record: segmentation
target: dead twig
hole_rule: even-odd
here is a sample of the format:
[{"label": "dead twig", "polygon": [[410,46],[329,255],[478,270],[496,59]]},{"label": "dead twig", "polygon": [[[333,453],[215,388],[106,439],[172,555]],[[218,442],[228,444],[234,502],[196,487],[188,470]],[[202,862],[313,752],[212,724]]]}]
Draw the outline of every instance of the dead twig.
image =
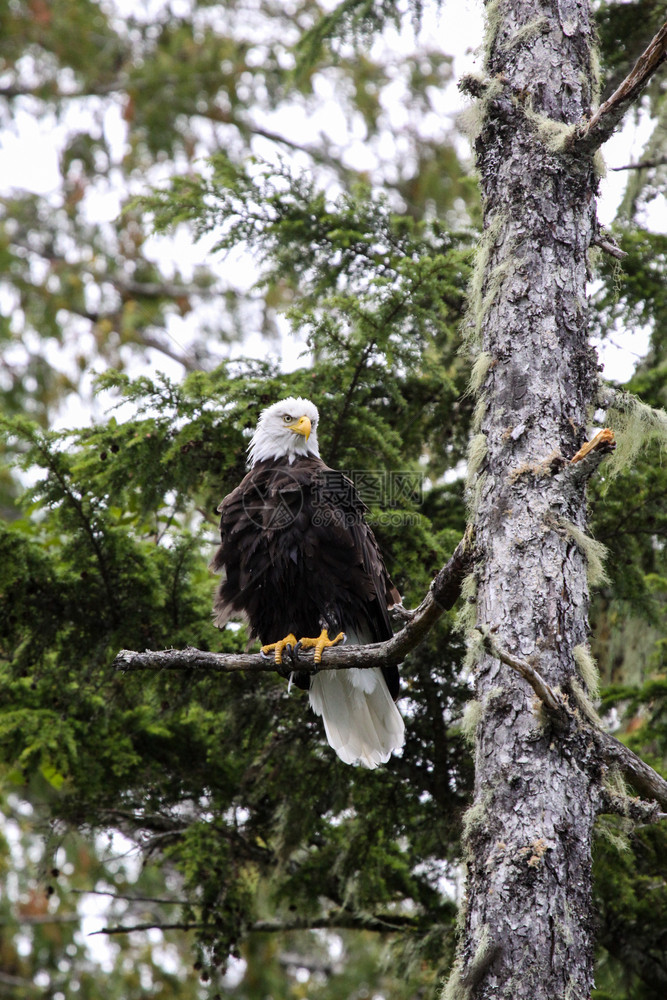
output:
[{"label": "dead twig", "polygon": [[[482,634],[485,647],[489,653],[513,669],[527,680],[561,732],[575,725],[593,743],[595,760],[619,771],[625,780],[644,798],[655,801],[663,809],[667,809],[667,781],[630,749],[617,739],[572,710],[564,697],[547,683],[536,668],[526,660],[514,656],[498,644],[488,629],[478,629]],[[641,812],[641,820],[655,822],[664,818],[664,813],[649,806],[641,810],[635,808],[635,813]],[[603,799],[603,804],[609,807],[609,799]]]},{"label": "dead twig", "polygon": [[509,666],[522,676],[530,685],[539,699],[549,711],[562,718],[566,712],[566,708],[563,698],[548,684],[537,670],[526,660],[514,656],[498,644],[488,629],[478,628],[482,636],[484,647],[490,654]]},{"label": "dead twig", "polygon": [[616,445],[613,430],[606,428],[595,434],[591,441],[585,442],[571,460],[569,464],[576,464],[586,457],[590,453],[596,450],[606,454],[615,449]]},{"label": "dead twig", "polygon": [[629,108],[638,98],[659,66],[667,59],[667,20],[637,61],[631,71],[608,100],[604,102],[588,121],[577,130],[572,145],[572,150],[592,151],[600,147],[612,134]]},{"label": "dead twig", "polygon": [[620,248],[612,238],[607,238],[599,236],[592,241],[595,246],[597,246],[614,258],[621,260],[627,257],[628,253]]},{"label": "dead twig", "polygon": [[610,169],[615,172],[629,170],[638,170],[654,168],[660,166],[667,165],[667,157],[663,157],[655,160],[651,160],[641,161],[637,163],[632,163]]}]

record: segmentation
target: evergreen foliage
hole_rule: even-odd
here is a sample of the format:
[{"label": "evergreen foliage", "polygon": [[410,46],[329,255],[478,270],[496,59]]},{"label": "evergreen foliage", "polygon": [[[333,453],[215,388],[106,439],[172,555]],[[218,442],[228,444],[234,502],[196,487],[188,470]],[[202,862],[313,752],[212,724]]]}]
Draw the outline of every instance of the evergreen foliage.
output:
[{"label": "evergreen foliage", "polygon": [[[2,480],[0,620],[0,755],[5,814],[21,827],[28,854],[36,835],[50,829],[36,878],[20,869],[21,913],[73,915],[77,890],[103,888],[116,896],[108,922],[162,927],[167,945],[196,964],[171,975],[143,936],[119,934],[104,995],[175,997],[213,996],[230,959],[245,958],[246,974],[224,980],[225,996],[299,996],[297,970],[309,970],[308,995],[323,1000],[367,989],[394,997],[435,996],[453,954],[461,820],[472,781],[472,764],[460,725],[468,690],[455,614],[448,615],[403,666],[407,737],[404,754],[374,773],[338,765],[301,693],[273,674],[117,674],[110,665],[117,650],[190,646],[226,652],[245,648],[244,630],[215,630],[209,617],[214,583],[205,565],[216,547],[216,505],[243,475],[248,434],[262,408],[286,394],[305,394],[321,408],[321,454],[333,467],[364,474],[371,522],[408,607],[418,601],[462,534],[466,518],[461,475],[473,419],[461,334],[478,212],[477,196],[450,143],[407,130],[402,154],[363,177],[332,147],[279,142],[264,118],[280,106],[312,107],[317,79],[335,72],[347,114],[363,119],[370,147],[386,126],[380,95],[392,75],[361,43],[397,17],[397,5],[348,0],[329,11],[312,2],[255,5],[261,30],[246,30],[243,5],[198,3],[178,18],[165,7],[150,24],[136,15],[123,22],[92,0],[18,1],[0,12],[3,123],[27,106],[36,117],[65,119],[74,99],[93,117],[90,127],[71,133],[60,160],[61,190],[49,200],[27,191],[4,192],[0,205],[0,268],[12,308],[0,323],[7,378],[2,382],[4,448],[25,472],[7,469]],[[593,485],[593,536],[608,549],[607,582],[596,597],[592,650],[602,672],[602,712],[614,710],[636,749],[659,768],[667,755],[665,716],[666,472],[654,443],[612,480]],[[633,835],[625,854],[601,837],[597,863],[601,933],[599,995],[621,1000],[658,1000],[666,985],[658,957],[667,895],[659,874],[666,833],[659,827]],[[604,334],[617,324],[651,327],[651,350],[626,388],[652,406],[665,405],[665,237],[629,225],[632,212],[656,191],[657,167],[644,170],[617,238],[629,255],[620,267],[599,261],[596,321]],[[220,280],[220,256],[241,249],[252,254],[260,275],[250,295],[266,315],[304,333],[310,357],[289,375],[271,360],[228,360],[228,345],[241,340],[249,316],[235,289]],[[100,979],[71,922],[33,925],[34,956],[28,961],[16,945],[27,924],[14,924],[2,945],[3,969],[32,985],[38,969],[70,968],[49,982],[55,992],[76,968],[82,997],[99,995]],[[649,38],[661,4],[600,4],[604,79],[623,74]],[[193,271],[162,268],[151,252],[145,215],[160,232],[184,225],[213,246],[211,264]],[[53,430],[54,415],[97,367],[96,387],[119,404],[85,429]],[[422,112],[451,69],[440,51],[403,59],[413,106]],[[112,223],[92,223],[86,194],[100,179],[134,198]],[[215,295],[216,316],[184,351],[162,333]],[[141,874],[105,857],[98,834],[118,830],[141,850]],[[119,157],[94,109],[110,94],[118,95],[128,139]],[[181,364],[182,377],[127,372],[148,350]],[[665,93],[651,88],[651,112],[665,118]],[[74,351],[74,367],[54,363],[53,346]],[[227,150],[196,166],[196,159],[214,145]],[[17,867],[5,839],[1,863]],[[644,638],[638,647],[628,640],[634,623]],[[256,139],[274,146],[262,160]]]},{"label": "evergreen foliage", "polygon": [[[311,326],[316,363],[287,377],[261,362],[237,362],[190,374],[179,384],[107,371],[99,385],[118,390],[133,417],[106,421],[80,431],[46,432],[22,418],[6,421],[7,440],[27,468],[44,470],[27,495],[32,515],[6,527],[7,582],[3,606],[6,704],[0,743],[24,782],[39,774],[57,788],[50,810],[69,823],[102,829],[116,823],[177,872],[186,898],[183,920],[197,929],[203,963],[224,967],[249,929],[273,912],[290,927],[291,914],[344,926],[402,927],[411,968],[424,947],[436,959],[450,935],[455,908],[438,891],[438,882],[456,861],[456,816],[461,814],[470,772],[458,738],[447,727],[460,713],[467,686],[455,676],[461,643],[446,623],[413,661],[408,693],[410,730],[403,758],[374,774],[337,768],[303,699],[272,678],[115,675],[109,664],[119,647],[154,648],[192,644],[205,649],[242,648],[241,633],[217,632],[210,622],[212,580],[206,574],[204,553],[214,551],[214,506],[243,476],[248,433],[263,406],[286,392],[308,394],[322,408],[322,452],[353,473],[379,474],[385,496],[369,496],[370,515],[397,581],[410,601],[418,600],[465,527],[460,491],[443,486],[427,495],[439,513],[437,533],[424,509],[418,441],[434,478],[460,458],[466,434],[442,436],[467,377],[455,350],[467,275],[465,242],[395,215],[360,195],[331,209],[319,192],[289,189],[266,210],[266,233],[255,219],[249,232],[269,262],[267,281],[288,280],[304,291],[303,320]],[[391,471],[412,478],[412,490],[388,496]],[[208,187],[202,190],[218,225],[226,220]],[[223,191],[230,216],[249,200]]]}]

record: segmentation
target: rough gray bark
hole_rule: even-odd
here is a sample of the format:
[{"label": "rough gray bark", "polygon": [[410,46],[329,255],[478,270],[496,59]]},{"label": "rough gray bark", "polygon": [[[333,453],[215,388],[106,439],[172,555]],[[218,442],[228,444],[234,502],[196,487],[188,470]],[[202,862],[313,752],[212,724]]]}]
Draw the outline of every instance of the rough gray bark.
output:
[{"label": "rough gray bark", "polygon": [[[597,360],[587,342],[587,252],[596,235],[595,198],[597,183],[591,151],[564,151],[564,135],[591,113],[593,33],[588,0],[494,0],[488,3],[487,72],[476,151],[484,199],[485,227],[475,308],[479,431],[472,444],[471,464],[478,477],[471,484],[476,544],[482,555],[477,567],[477,626],[493,629],[496,641],[512,655],[537,664],[546,684],[574,698],[579,679],[573,649],[587,643],[588,584],[585,545],[585,480],[578,465],[565,466],[585,440],[587,412],[597,393]],[[552,1000],[589,997],[592,984],[591,837],[602,793],[593,747],[577,727],[556,734],[549,717],[540,711],[531,687],[480,642],[475,658],[476,696],[482,707],[476,735],[476,788],[466,827],[468,881],[465,926],[458,962],[445,993],[452,997]]]}]

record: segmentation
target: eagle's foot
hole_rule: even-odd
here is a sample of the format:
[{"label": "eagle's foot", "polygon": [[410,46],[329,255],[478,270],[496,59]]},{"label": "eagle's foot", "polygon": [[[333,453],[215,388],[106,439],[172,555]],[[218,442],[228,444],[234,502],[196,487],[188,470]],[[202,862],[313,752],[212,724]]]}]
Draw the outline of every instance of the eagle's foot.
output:
[{"label": "eagle's foot", "polygon": [[301,648],[305,649],[310,648],[314,648],[314,663],[317,664],[321,663],[323,651],[326,648],[332,647],[345,640],[345,633],[341,632],[332,639],[329,638],[327,629],[323,629],[318,638],[302,638],[299,644]]},{"label": "eagle's foot", "polygon": [[297,647],[297,640],[293,633],[289,633],[285,638],[274,643],[268,644],[261,647],[261,655],[266,658],[272,651],[274,654],[274,661],[276,665],[282,665],[282,657],[286,647],[289,652]]}]

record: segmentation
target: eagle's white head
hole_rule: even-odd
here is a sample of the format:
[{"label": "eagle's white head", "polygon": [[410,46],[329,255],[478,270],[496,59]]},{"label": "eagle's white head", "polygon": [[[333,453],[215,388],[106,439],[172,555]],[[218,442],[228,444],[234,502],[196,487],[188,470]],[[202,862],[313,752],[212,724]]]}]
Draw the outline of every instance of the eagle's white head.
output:
[{"label": "eagle's white head", "polygon": [[260,415],[256,429],[248,448],[249,466],[268,459],[288,458],[290,465],[296,458],[310,456],[319,457],[319,450],[317,438],[318,411],[313,402],[300,397],[290,397],[266,408]]}]

